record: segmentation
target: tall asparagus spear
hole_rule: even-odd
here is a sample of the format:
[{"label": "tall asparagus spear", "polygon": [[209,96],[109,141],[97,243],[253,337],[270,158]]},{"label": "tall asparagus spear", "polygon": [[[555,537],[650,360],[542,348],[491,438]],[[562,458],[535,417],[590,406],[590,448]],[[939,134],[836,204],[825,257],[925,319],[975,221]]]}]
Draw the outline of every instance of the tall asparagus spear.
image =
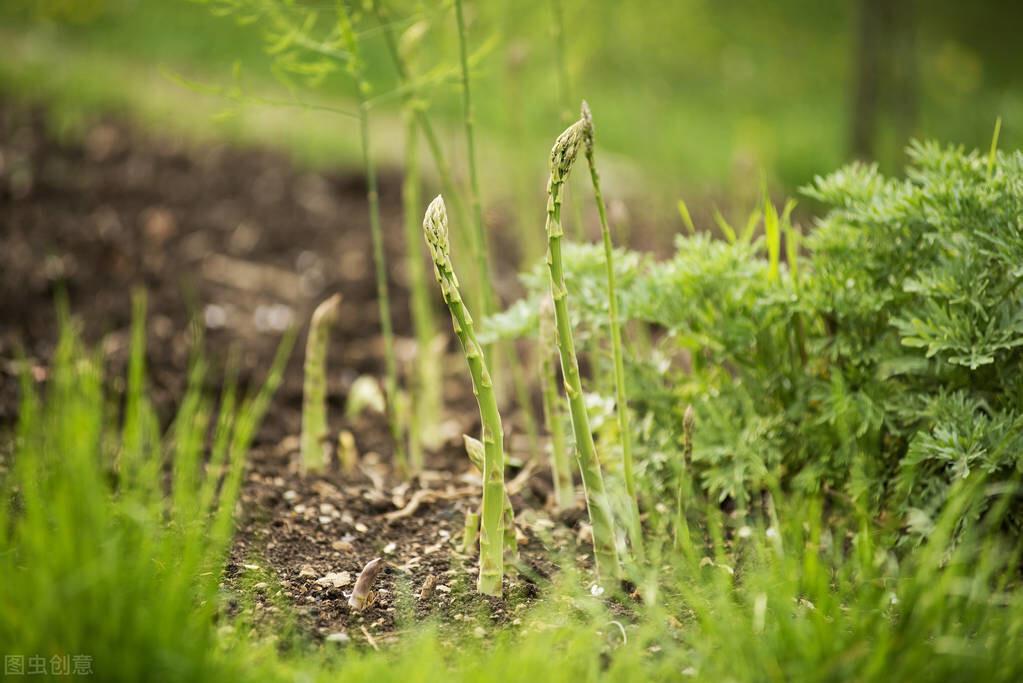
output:
[{"label": "tall asparagus spear", "polygon": [[547,259],[551,292],[555,310],[556,336],[575,437],[577,458],[582,476],[592,530],[598,578],[603,581],[620,577],[620,567],[616,544],[613,517],[586,410],[567,303],[567,291],[565,283],[561,243],[564,233],[561,221],[562,189],[588,132],[588,122],[580,120],[564,131],[557,139],[551,153],[546,224],[548,239]]},{"label": "tall asparagus spear", "polygon": [[485,594],[501,596],[504,566],[503,549],[503,516],[505,501],[503,430],[492,380],[468,310],[460,294],[458,282],[451,263],[446,209],[442,196],[437,196],[427,209],[423,223],[425,237],[434,265],[434,272],[441,289],[442,296],[450,311],[454,330],[462,346],[469,369],[481,417],[484,450],[483,467],[483,486],[478,591]]}]

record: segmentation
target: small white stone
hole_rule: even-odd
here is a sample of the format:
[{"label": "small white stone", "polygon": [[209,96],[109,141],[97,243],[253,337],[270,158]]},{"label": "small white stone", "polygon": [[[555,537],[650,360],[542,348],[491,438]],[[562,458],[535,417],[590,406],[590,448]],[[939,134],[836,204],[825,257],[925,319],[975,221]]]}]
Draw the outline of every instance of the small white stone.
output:
[{"label": "small white stone", "polygon": [[325,639],[328,642],[343,644],[350,642],[350,638],[347,633],[343,632],[336,632],[328,635]]},{"label": "small white stone", "polygon": [[397,547],[395,542],[389,542],[383,549],[384,554],[393,554]]},{"label": "small white stone", "polygon": [[350,573],[346,571],[341,572],[331,572],[316,580],[316,584],[326,587],[341,588],[350,584],[352,579]]}]

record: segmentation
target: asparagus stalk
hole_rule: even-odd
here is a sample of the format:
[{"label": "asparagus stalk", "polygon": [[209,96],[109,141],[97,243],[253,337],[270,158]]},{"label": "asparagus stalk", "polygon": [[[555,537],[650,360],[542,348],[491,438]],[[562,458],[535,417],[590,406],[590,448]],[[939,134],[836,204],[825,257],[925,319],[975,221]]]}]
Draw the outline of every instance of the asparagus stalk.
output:
[{"label": "asparagus stalk", "polygon": [[[503,527],[504,549],[505,563],[512,563],[517,562],[518,558],[517,540],[515,526],[515,512],[509,495],[506,489],[504,499]],[[463,435],[464,442],[467,454],[471,462],[482,472],[485,458],[485,447],[480,441],[467,435]]]},{"label": "asparagus stalk", "polygon": [[688,500],[692,493],[691,480],[691,467],[693,447],[693,434],[695,426],[695,413],[692,405],[688,405],[683,418],[683,448],[681,468],[678,481],[675,543],[676,547],[688,551],[691,546],[691,542],[687,518]]},{"label": "asparagus stalk", "polygon": [[555,333],[553,315],[553,305],[549,299],[544,299],[540,308],[540,328],[539,337],[541,388],[544,418],[551,437],[550,464],[554,486],[556,508],[563,511],[574,505],[574,488],[566,444],[562,414],[562,406],[557,387],[556,370],[553,363],[553,351],[555,343]]},{"label": "asparagus stalk", "polygon": [[630,426],[622,347],[621,329],[619,321],[613,248],[605,204],[602,194],[599,174],[596,166],[594,147],[595,138],[591,112],[587,103],[583,101],[581,107],[581,120],[586,124],[585,151],[600,221],[605,260],[609,309],[609,323],[611,334],[617,415],[623,459],[624,478],[629,499],[630,518],[628,526],[631,544],[640,560],[644,555],[644,546],[634,476]]},{"label": "asparagus stalk", "polygon": [[348,604],[351,609],[355,611],[361,611],[373,602],[372,586],[377,576],[385,568],[385,561],[381,558],[375,558],[366,564],[360,573],[357,579],[351,595],[348,600]]},{"label": "asparagus stalk", "polygon": [[347,71],[356,85],[363,162],[367,180],[367,194],[380,321],[384,342],[385,368],[385,388],[389,426],[394,444],[396,466],[400,471],[407,472],[408,464],[398,407],[398,374],[387,277],[387,269],[380,215],[378,183],[375,162],[370,146],[369,101],[368,96],[371,91],[371,86],[365,75],[365,66],[350,18],[343,4],[339,3],[338,16],[339,29],[348,54]]},{"label": "asparagus stalk", "polygon": [[[486,316],[494,312],[495,298],[490,275],[488,238],[483,218],[482,204],[477,166],[474,129],[475,119],[471,94],[468,55],[467,37],[462,0],[455,0],[454,4],[458,31],[462,85],[463,119],[466,137],[470,190],[470,204],[472,208],[475,230],[475,239],[473,243],[477,265],[482,316]],[[489,359],[489,349],[486,354]]]},{"label": "asparagus stalk", "polygon": [[326,375],[327,354],[330,328],[336,323],[341,298],[341,294],[335,294],[317,306],[313,314],[307,339],[304,372],[301,448],[302,464],[303,469],[308,472],[322,470],[325,464],[325,447],[328,434],[326,399],[327,386]]},{"label": "asparagus stalk", "polygon": [[578,121],[563,132],[556,141],[551,153],[546,224],[548,239],[547,263],[556,324],[556,342],[559,349],[566,393],[568,397],[576,448],[576,454],[582,476],[592,530],[597,571],[599,580],[617,579],[620,575],[620,566],[616,544],[612,512],[587,415],[567,304],[567,291],[565,283],[561,242],[565,233],[561,221],[562,188],[576,159],[580,145],[584,143],[588,127],[586,121]]},{"label": "asparagus stalk", "polygon": [[443,198],[438,195],[427,209],[423,224],[425,237],[434,265],[434,272],[441,289],[442,296],[450,311],[454,330],[462,346],[469,369],[481,417],[484,451],[483,470],[482,521],[480,537],[480,567],[477,588],[480,593],[501,596],[504,566],[503,553],[503,513],[505,497],[503,431],[492,380],[480,345],[477,340],[471,316],[462,299],[450,257],[447,216]]},{"label": "asparagus stalk", "polygon": [[462,543],[462,551],[467,555],[471,555],[475,553],[479,536],[481,518],[479,512],[467,511],[464,524]]}]

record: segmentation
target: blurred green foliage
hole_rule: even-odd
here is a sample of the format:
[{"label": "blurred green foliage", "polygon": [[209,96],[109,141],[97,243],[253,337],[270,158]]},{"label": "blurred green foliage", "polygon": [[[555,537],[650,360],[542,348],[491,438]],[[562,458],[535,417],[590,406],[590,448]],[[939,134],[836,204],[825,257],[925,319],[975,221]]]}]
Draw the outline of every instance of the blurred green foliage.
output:
[{"label": "blurred green foliage", "polygon": [[[849,157],[860,3],[795,1],[722,3],[705,0],[606,2],[571,0],[470,3],[470,39],[479,51],[475,75],[479,128],[487,137],[506,142],[512,163],[535,163],[584,96],[597,113],[603,145],[669,187],[699,183],[719,194],[755,196],[760,168],[789,188],[808,182],[817,169],[836,166]],[[997,114],[1006,118],[1005,143],[1016,142],[1015,122],[1023,113],[1023,71],[1009,28],[1023,18],[1018,4],[1000,1],[987,3],[931,3],[914,6],[907,30],[914,64],[915,116],[906,131],[881,101],[877,156],[886,170],[900,168],[905,134],[959,140],[974,147],[981,144]],[[160,65],[211,82],[231,84],[230,67],[239,62],[243,79],[253,87],[272,80],[272,58],[264,50],[265,23],[254,27],[210,14],[209,8],[189,1],[93,0],[84,3],[18,1],[0,8],[2,22],[25,40],[38,33],[57,34],[62,44],[89,54],[105,53],[116,59]],[[420,50],[421,75],[456,63],[454,24],[448,3],[401,0],[382,5],[399,32],[417,21],[427,28]],[[397,110],[400,98],[386,95],[398,84],[377,24],[369,12],[357,26],[380,107]],[[458,121],[457,85],[440,77],[426,90],[433,110],[444,121]],[[318,72],[315,84],[327,97],[347,98],[352,88],[340,63],[332,72]],[[262,5],[327,12],[327,4],[268,0]]]}]

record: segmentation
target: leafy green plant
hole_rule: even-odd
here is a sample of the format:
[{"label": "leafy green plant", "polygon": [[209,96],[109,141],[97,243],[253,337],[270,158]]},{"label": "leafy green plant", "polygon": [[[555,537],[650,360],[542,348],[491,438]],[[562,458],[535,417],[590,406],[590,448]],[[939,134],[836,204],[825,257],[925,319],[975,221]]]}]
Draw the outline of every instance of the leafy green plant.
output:
[{"label": "leafy green plant", "polygon": [[[940,509],[953,482],[978,470],[998,481],[1019,468],[1017,441],[1023,375],[1017,372],[1023,340],[1023,314],[1016,300],[1023,241],[1016,224],[1023,210],[1023,158],[1019,153],[987,155],[925,143],[910,147],[912,163],[905,179],[886,179],[872,166],[854,165],[817,180],[804,194],[831,208],[805,239],[791,223],[792,202],[778,213],[767,199],[758,214],[765,219],[763,238],[752,229],[730,230],[727,242],[698,233],[678,238],[676,255],[662,262],[626,252],[615,252],[621,319],[658,330],[656,349],[646,354],[624,352],[626,376],[635,384],[637,475],[656,501],[675,495],[668,483],[678,479],[683,408],[691,403],[702,428],[696,433],[691,468],[694,483],[716,501],[730,500],[746,511],[774,481],[793,491],[826,493],[837,502],[896,516],[915,539]],[[606,281],[596,250],[579,244],[565,250],[561,265],[576,305],[572,322],[583,350],[596,362],[593,378],[613,377],[613,360],[600,351],[610,307],[600,292]],[[535,305],[546,293],[538,268],[523,275],[529,297],[488,321],[488,334],[521,337],[536,330]],[[960,522],[975,520],[989,504],[981,496]],[[614,383],[597,381],[596,392],[613,395]],[[1005,523],[1023,522],[1018,508],[1010,509]]]}]

